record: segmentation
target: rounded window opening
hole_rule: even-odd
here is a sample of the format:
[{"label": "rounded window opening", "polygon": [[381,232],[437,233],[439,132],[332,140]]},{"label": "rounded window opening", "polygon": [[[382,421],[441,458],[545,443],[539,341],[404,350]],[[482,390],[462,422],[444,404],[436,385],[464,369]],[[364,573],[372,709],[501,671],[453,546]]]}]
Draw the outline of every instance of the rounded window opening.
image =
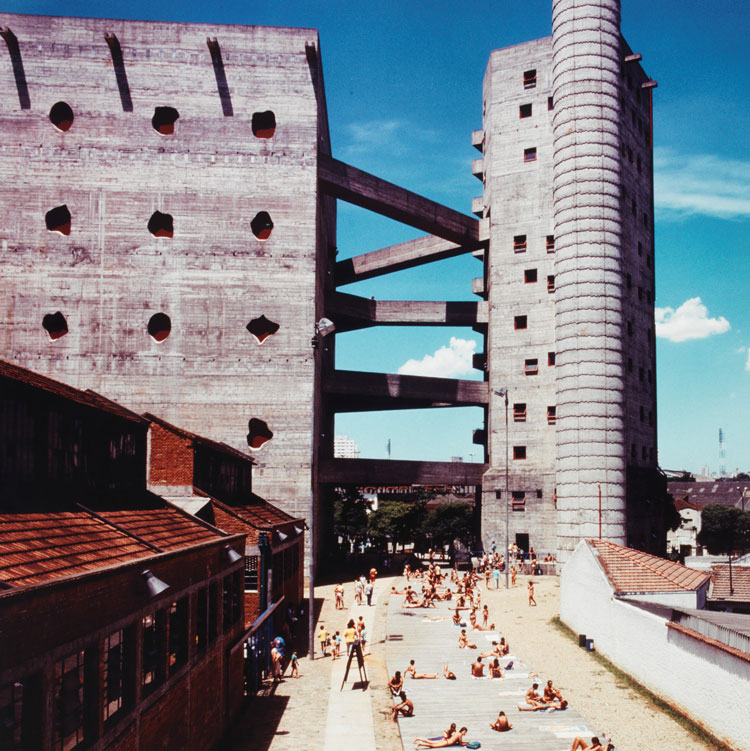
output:
[{"label": "rounded window opening", "polygon": [[148,223],[148,229],[150,233],[156,237],[165,237],[172,238],[174,233],[173,223],[173,219],[172,215],[162,213],[156,210],[152,215]]},{"label": "rounded window opening", "polygon": [[261,240],[265,240],[269,238],[273,229],[274,225],[269,214],[264,211],[258,212],[251,222],[251,229],[255,237]]},{"label": "rounded window opening", "polygon": [[171,334],[171,320],[165,313],[155,313],[149,320],[147,329],[151,337],[158,342],[164,341]]},{"label": "rounded window opening", "polygon": [[252,129],[253,135],[257,138],[269,138],[273,137],[275,133],[276,123],[275,114],[269,110],[262,112],[255,112],[252,116]]},{"label": "rounded window opening", "polygon": [[273,433],[268,427],[266,422],[257,418],[249,419],[248,428],[247,442],[250,448],[255,450],[259,449],[267,442],[273,438]]},{"label": "rounded window opening", "polygon": [[53,105],[50,111],[49,116],[50,121],[61,131],[65,132],[69,130],[73,123],[74,118],[74,114],[71,107],[66,102],[60,101]]},{"label": "rounded window opening", "polygon": [[280,325],[266,318],[265,315],[261,315],[261,316],[252,320],[247,324],[246,328],[253,336],[257,340],[258,344],[262,344],[268,337],[274,334],[279,330]]},{"label": "rounded window opening", "polygon": [[67,205],[62,205],[52,209],[45,214],[45,221],[47,229],[50,231],[58,232],[66,236],[70,235],[72,218]]},{"label": "rounded window opening", "polygon": [[58,311],[53,314],[46,314],[43,318],[42,324],[48,335],[51,340],[55,340],[65,336],[68,332],[68,328],[66,320],[61,312]]},{"label": "rounded window opening", "polygon": [[175,108],[166,106],[162,107],[156,107],[152,119],[152,126],[157,132],[163,135],[169,135],[174,133],[174,124],[179,117],[179,113]]}]

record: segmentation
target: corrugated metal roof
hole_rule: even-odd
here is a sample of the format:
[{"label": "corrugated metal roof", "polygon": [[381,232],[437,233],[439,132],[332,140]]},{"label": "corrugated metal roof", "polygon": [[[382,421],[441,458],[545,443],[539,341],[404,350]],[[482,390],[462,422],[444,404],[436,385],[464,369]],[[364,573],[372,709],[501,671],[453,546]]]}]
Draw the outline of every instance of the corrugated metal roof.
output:
[{"label": "corrugated metal roof", "polygon": [[111,401],[91,390],[82,391],[52,379],[6,361],[0,360],[0,377],[4,377],[80,404],[111,413],[128,420],[142,424],[147,422],[144,418],[116,403]]},{"label": "corrugated metal roof", "polygon": [[730,566],[726,565],[714,565],[711,570],[712,585],[709,596],[710,600],[718,600],[730,602],[745,602],[750,603],[750,567],[745,566],[731,565],[731,589],[730,585]]},{"label": "corrugated metal roof", "polygon": [[681,590],[694,591],[708,579],[708,573],[695,570],[674,562],[604,540],[590,539],[586,541],[598,554],[599,560],[610,582],[617,593],[672,592]]}]

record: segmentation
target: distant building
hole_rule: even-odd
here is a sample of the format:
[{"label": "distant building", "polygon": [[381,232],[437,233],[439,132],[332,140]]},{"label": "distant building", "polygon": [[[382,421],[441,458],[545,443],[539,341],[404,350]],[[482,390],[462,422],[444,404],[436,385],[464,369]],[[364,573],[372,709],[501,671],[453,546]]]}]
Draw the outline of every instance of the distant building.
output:
[{"label": "distant building", "polygon": [[334,439],[334,458],[353,459],[359,458],[360,450],[356,442],[345,435],[336,435]]}]

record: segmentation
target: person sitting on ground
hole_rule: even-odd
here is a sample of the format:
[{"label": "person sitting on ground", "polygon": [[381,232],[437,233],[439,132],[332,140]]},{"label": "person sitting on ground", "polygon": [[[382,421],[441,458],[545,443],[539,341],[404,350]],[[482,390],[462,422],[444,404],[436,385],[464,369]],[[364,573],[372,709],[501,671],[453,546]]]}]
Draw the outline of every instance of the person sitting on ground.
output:
[{"label": "person sitting on ground", "polygon": [[465,629],[462,629],[458,640],[458,644],[459,648],[467,648],[476,649],[477,645],[469,641]]},{"label": "person sitting on ground", "polygon": [[451,723],[450,727],[447,730],[443,731],[443,738],[446,739],[450,738],[456,731],[456,723]]},{"label": "person sitting on ground", "polygon": [[456,680],[456,674],[452,671],[448,669],[448,667],[447,662],[444,666],[443,674],[446,679],[451,680]]},{"label": "person sitting on ground", "polygon": [[553,680],[548,680],[543,692],[543,697],[545,702],[549,703],[557,701],[562,701],[562,696],[559,690],[553,686]]},{"label": "person sitting on ground", "polygon": [[488,667],[489,673],[489,677],[492,679],[502,679],[503,675],[502,670],[500,666],[498,657],[495,657]]},{"label": "person sitting on ground", "polygon": [[391,691],[394,696],[398,696],[403,688],[403,678],[400,671],[396,671],[393,676],[390,680],[388,685]]},{"label": "person sitting on ground", "polygon": [[471,673],[472,677],[477,678],[484,678],[484,667],[481,656],[478,656],[475,662],[471,666]]},{"label": "person sitting on ground", "polygon": [[546,708],[546,704],[543,700],[538,691],[539,684],[535,682],[532,686],[526,693],[526,702],[531,706],[537,708]]},{"label": "person sitting on ground", "polygon": [[499,656],[504,656],[509,654],[510,650],[509,645],[506,641],[504,636],[501,638],[498,646],[501,651],[501,655]]},{"label": "person sitting on ground", "polygon": [[410,675],[414,679],[433,679],[437,678],[437,674],[417,673],[415,667],[415,660],[412,659],[404,672],[404,677]]},{"label": "person sitting on ground", "polygon": [[512,728],[512,724],[509,721],[504,711],[500,711],[496,720],[494,723],[490,723],[490,728],[496,731],[501,732],[508,731]]},{"label": "person sitting on ground", "polygon": [[403,595],[406,594],[406,590],[398,590],[395,586],[391,586],[391,594],[399,595]]},{"label": "person sitting on ground", "polygon": [[571,747],[571,751],[604,751],[602,746],[598,737],[595,736],[591,738],[591,743],[587,744],[582,738],[578,737],[575,738]]},{"label": "person sitting on ground", "polygon": [[406,692],[402,690],[399,694],[401,701],[392,708],[392,720],[395,722],[399,714],[401,714],[405,717],[411,717],[414,713],[414,704],[409,700],[407,698]]},{"label": "person sitting on ground", "polygon": [[468,731],[466,727],[462,727],[459,731],[455,732],[448,738],[444,738],[440,740],[433,740],[422,738],[415,738],[413,741],[416,749],[423,748],[438,748],[452,746],[464,746],[468,744],[463,740],[465,735]]}]

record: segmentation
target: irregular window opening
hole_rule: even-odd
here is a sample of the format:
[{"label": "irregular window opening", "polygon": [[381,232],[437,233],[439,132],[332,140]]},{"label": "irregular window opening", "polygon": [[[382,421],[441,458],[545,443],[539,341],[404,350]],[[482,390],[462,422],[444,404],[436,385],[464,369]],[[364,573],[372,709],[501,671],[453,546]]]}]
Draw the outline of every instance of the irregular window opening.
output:
[{"label": "irregular window opening", "polygon": [[514,330],[521,330],[526,329],[528,324],[526,315],[520,315],[514,317]]},{"label": "irregular window opening", "polygon": [[532,103],[527,103],[529,104],[524,104],[520,105],[519,110],[519,115],[520,119],[524,119],[532,116]]},{"label": "irregular window opening", "polygon": [[536,161],[537,157],[537,151],[536,147],[532,147],[524,149],[524,162],[529,162]]},{"label": "irregular window opening", "polygon": [[515,253],[526,252],[527,246],[527,235],[518,235],[514,236],[513,243],[513,248]]},{"label": "irregular window opening", "polygon": [[68,328],[66,320],[61,312],[58,311],[53,314],[46,314],[43,318],[42,324],[44,329],[46,330],[51,340],[59,339],[68,333]]},{"label": "irregular window opening", "polygon": [[250,448],[256,450],[261,448],[265,443],[273,438],[273,433],[268,427],[266,422],[257,418],[249,419],[248,428],[247,442]]},{"label": "irregular window opening", "polygon": [[253,112],[251,124],[253,135],[257,138],[262,138],[266,139],[274,137],[276,124],[275,114],[269,110],[262,112]]},{"label": "irregular window opening", "polygon": [[548,96],[547,103],[548,111],[550,111],[554,110],[554,100],[552,96]]},{"label": "irregular window opening", "polygon": [[536,87],[537,79],[536,73],[536,69],[528,70],[523,72],[523,85],[525,89],[528,89]]},{"label": "irregular window opening", "polygon": [[526,460],[526,446],[513,446],[513,460]]},{"label": "irregular window opening", "polygon": [[556,424],[556,406],[547,406],[547,421],[550,426]]},{"label": "irregular window opening", "polygon": [[548,366],[555,366],[556,360],[556,353],[554,352],[548,352]]},{"label": "irregular window opening", "polygon": [[526,422],[526,416],[527,412],[526,407],[526,403],[514,403],[513,408],[513,416],[514,422]]},{"label": "irregular window opening", "polygon": [[534,359],[525,359],[524,371],[526,375],[533,375],[538,373],[538,359],[534,358]]},{"label": "irregular window opening", "polygon": [[265,339],[279,331],[280,325],[266,318],[265,315],[261,315],[261,316],[252,320],[247,324],[246,328],[255,338],[260,345],[266,340]]},{"label": "irregular window opening", "polygon": [[524,272],[524,283],[533,283],[537,282],[537,269],[526,269]]},{"label": "irregular window opening", "polygon": [[150,233],[156,237],[163,237],[172,238],[174,234],[173,221],[172,215],[163,213],[156,211],[151,216],[148,223],[148,229]]},{"label": "irregular window opening", "polygon": [[171,334],[171,320],[165,313],[155,313],[149,320],[147,328],[148,332],[155,341],[160,342],[165,340]]},{"label": "irregular window opening", "polygon": [[547,287],[548,293],[554,293],[555,289],[555,276],[553,275],[548,275],[547,278]]},{"label": "irregular window opening", "polygon": [[74,119],[74,114],[71,107],[66,102],[60,101],[53,105],[50,111],[49,116],[50,121],[61,131],[65,132],[69,130],[73,123]]},{"label": "irregular window opening", "polygon": [[152,119],[152,127],[158,132],[163,135],[169,135],[174,133],[174,125],[176,121],[180,116],[176,108],[165,106],[156,107]]},{"label": "irregular window opening", "polygon": [[269,238],[273,229],[274,225],[268,212],[262,211],[257,213],[251,222],[251,229],[255,237],[261,240],[265,240]]},{"label": "irregular window opening", "polygon": [[62,205],[52,209],[45,214],[45,220],[46,226],[49,231],[56,231],[66,236],[70,235],[72,218],[67,205]]},{"label": "irregular window opening", "polygon": [[555,235],[546,235],[546,249],[547,253],[554,253],[555,247]]},{"label": "irregular window opening", "polygon": [[525,491],[512,491],[512,496],[511,500],[512,506],[512,510],[517,511],[523,511],[525,507],[526,496]]}]

